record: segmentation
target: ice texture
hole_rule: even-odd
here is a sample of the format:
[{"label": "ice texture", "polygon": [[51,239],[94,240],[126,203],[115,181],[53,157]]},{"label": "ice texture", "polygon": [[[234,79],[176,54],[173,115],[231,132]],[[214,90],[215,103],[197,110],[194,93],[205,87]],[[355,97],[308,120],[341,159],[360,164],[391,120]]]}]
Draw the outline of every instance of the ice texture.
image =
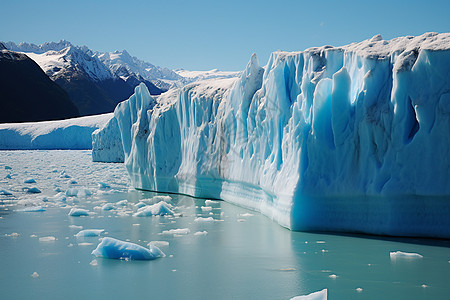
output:
[{"label": "ice texture", "polygon": [[394,252],[390,252],[390,258],[391,260],[402,259],[402,258],[407,259],[413,259],[422,258],[424,257],[420,254],[416,253],[412,253],[400,251],[396,251]]},{"label": "ice texture", "polygon": [[448,216],[450,182],[450,34],[428,33],[417,37],[407,36],[387,41],[378,36],[362,42],[340,47],[325,46],[298,52],[273,52],[265,68],[260,67],[255,54],[238,79],[219,79],[193,83],[167,92],[156,98],[151,97],[144,85],[136,87],[134,95],[117,106],[114,113],[121,136],[125,164],[134,187],[146,190],[181,193],[204,198],[224,200],[259,211],[286,227],[296,230],[351,231],[390,235],[450,237],[450,222]]},{"label": "ice texture", "polygon": [[150,244],[148,248],[129,242],[122,241],[112,238],[104,237],[95,250],[93,250],[92,254],[98,257],[101,257],[115,259],[147,260],[151,260],[166,256],[159,248],[155,246]]},{"label": "ice texture", "polygon": [[68,214],[70,216],[76,217],[85,216],[89,216],[89,211],[85,209],[79,208],[71,208],[71,209]]}]

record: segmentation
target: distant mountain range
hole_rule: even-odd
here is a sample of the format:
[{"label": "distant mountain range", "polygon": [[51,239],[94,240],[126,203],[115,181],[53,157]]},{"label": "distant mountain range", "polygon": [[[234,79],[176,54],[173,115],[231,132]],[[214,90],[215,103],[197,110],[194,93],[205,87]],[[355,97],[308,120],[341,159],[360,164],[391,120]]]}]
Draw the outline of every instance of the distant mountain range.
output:
[{"label": "distant mountain range", "polygon": [[[103,53],[93,51],[85,46],[76,46],[65,40],[47,43],[39,45],[24,43],[16,44],[12,42],[0,43],[0,48],[24,54],[36,62],[49,78],[58,85],[66,92],[81,116],[99,114],[113,111],[116,105],[130,96],[138,84],[144,83],[152,95],[158,95],[173,87],[181,86],[194,81],[212,78],[237,76],[239,72],[223,72],[216,70],[203,72],[199,71],[172,70],[156,66],[132,56],[126,50]],[[0,89],[0,102],[2,102],[4,92]],[[1,118],[0,122],[5,122]],[[3,68],[0,73],[4,72]]]}]

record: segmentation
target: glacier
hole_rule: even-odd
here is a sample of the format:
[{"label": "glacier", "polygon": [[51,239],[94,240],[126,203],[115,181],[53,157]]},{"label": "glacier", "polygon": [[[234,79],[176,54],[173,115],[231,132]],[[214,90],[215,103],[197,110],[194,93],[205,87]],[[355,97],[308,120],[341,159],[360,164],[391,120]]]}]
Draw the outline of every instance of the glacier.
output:
[{"label": "glacier", "polygon": [[[93,132],[106,126],[114,118],[112,113],[107,114],[81,117],[63,120],[35,122],[15,123],[6,123],[0,124],[0,150],[26,150],[37,149],[41,150],[64,149],[92,149],[93,142],[92,137]],[[111,157],[106,157],[109,161],[113,161],[112,151],[108,152]],[[103,147],[108,146],[104,141]],[[120,158],[124,154],[117,154]],[[99,148],[97,153],[102,153]]]},{"label": "glacier", "polygon": [[142,84],[131,97],[117,106],[113,116],[117,120],[96,133],[98,145],[111,139],[102,131],[120,132],[122,146],[110,147],[111,151],[123,150],[125,164],[135,188],[154,191],[179,193],[204,198],[225,200],[263,213],[283,226],[295,230],[361,232],[373,234],[408,236],[450,237],[450,132],[450,34],[427,33],[420,36],[399,37],[388,41],[378,35],[365,41],[340,47],[324,46],[297,52],[273,52],[265,68],[259,65],[256,55],[252,56],[246,68],[238,78],[219,79],[196,82],[153,98]]}]

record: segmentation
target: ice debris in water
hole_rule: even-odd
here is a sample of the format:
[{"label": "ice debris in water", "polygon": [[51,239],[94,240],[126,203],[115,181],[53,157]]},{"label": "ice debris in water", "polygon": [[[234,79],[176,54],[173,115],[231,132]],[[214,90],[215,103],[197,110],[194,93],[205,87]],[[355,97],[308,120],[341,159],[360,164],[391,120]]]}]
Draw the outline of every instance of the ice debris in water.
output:
[{"label": "ice debris in water", "polygon": [[132,216],[139,217],[143,217],[159,215],[172,215],[174,214],[172,205],[169,204],[164,201],[160,201],[159,203],[152,205],[142,207],[138,209],[138,211]]},{"label": "ice debris in water", "polygon": [[69,225],[69,228],[73,229],[77,229],[81,230],[83,227],[84,226],[73,225]]},{"label": "ice debris in water", "polygon": [[417,253],[411,253],[399,251],[394,251],[396,252],[390,252],[390,259],[393,260],[403,258],[408,259],[412,259],[423,258],[423,256]]},{"label": "ice debris in water", "polygon": [[30,276],[33,278],[38,278],[39,276],[40,275],[36,272],[33,272]]},{"label": "ice debris in water", "polygon": [[99,236],[106,230],[102,229],[85,229],[87,230],[82,230],[78,232],[75,236],[80,237],[92,237]]},{"label": "ice debris in water", "polygon": [[73,208],[69,211],[68,215],[71,216],[75,217],[84,216],[89,216],[89,211],[85,209],[77,208]]},{"label": "ice debris in water", "polygon": [[212,206],[214,204],[218,204],[219,202],[220,201],[206,200],[205,201],[205,206]]},{"label": "ice debris in water", "polygon": [[208,218],[202,217],[198,217],[194,219],[194,222],[204,222],[202,223],[210,222],[214,222],[214,219],[211,217],[206,217]]},{"label": "ice debris in water", "polygon": [[90,264],[92,266],[97,266],[98,265],[98,261],[95,259],[91,261]]},{"label": "ice debris in water", "polygon": [[0,195],[6,195],[4,196],[13,195],[11,194],[13,193],[8,190],[0,188]]},{"label": "ice debris in water", "polygon": [[327,298],[327,289],[323,289],[323,290],[306,295],[298,296],[291,298],[291,300],[326,300]]},{"label": "ice debris in water", "polygon": [[5,234],[5,236],[16,238],[20,236],[20,234],[15,232],[14,232],[10,234]]},{"label": "ice debris in water", "polygon": [[84,197],[91,196],[92,194],[92,193],[89,189],[83,188],[69,188],[66,192],[66,196],[75,197]]},{"label": "ice debris in water", "polygon": [[35,179],[33,178],[27,178],[26,180],[25,178],[23,182],[26,183],[31,184],[32,183],[36,183]]},{"label": "ice debris in water", "polygon": [[212,211],[212,207],[208,206],[201,206],[201,210],[204,212],[207,212]]},{"label": "ice debris in water", "polygon": [[106,183],[102,182],[98,182],[98,187],[101,189],[109,189],[110,187],[110,185]]},{"label": "ice debris in water", "polygon": [[153,246],[159,247],[164,246],[169,246],[169,242],[167,241],[162,241],[154,240],[156,241],[152,241],[147,244],[148,246],[152,245]]},{"label": "ice debris in water", "polygon": [[151,260],[166,256],[158,247],[151,245],[147,248],[130,242],[126,242],[105,236],[95,250],[91,253],[96,256],[101,257],[115,259],[147,260]]},{"label": "ice debris in water", "polygon": [[101,208],[102,210],[107,211],[113,210],[115,209],[115,205],[111,203],[108,203],[104,204]]},{"label": "ice debris in water", "polygon": [[26,207],[22,209],[17,210],[17,211],[24,212],[43,212],[47,210],[44,207],[40,206],[32,206],[30,207]]},{"label": "ice debris in water", "polygon": [[128,204],[128,200],[124,199],[126,200],[121,200],[115,203],[116,205],[121,206],[127,206]]},{"label": "ice debris in water", "polygon": [[31,194],[41,193],[41,191],[36,187],[27,188],[29,187],[23,187],[25,188],[21,189],[27,193],[33,193]]},{"label": "ice debris in water", "polygon": [[166,230],[161,233],[163,235],[186,235],[190,233],[190,230],[187,228],[181,228],[179,229],[174,229]]},{"label": "ice debris in water", "polygon": [[199,232],[195,232],[194,235],[197,236],[204,236],[208,234],[208,232],[206,231],[197,231]]},{"label": "ice debris in water", "polygon": [[53,236],[45,236],[47,237],[43,237],[39,238],[39,242],[51,242],[56,240],[57,239]]}]

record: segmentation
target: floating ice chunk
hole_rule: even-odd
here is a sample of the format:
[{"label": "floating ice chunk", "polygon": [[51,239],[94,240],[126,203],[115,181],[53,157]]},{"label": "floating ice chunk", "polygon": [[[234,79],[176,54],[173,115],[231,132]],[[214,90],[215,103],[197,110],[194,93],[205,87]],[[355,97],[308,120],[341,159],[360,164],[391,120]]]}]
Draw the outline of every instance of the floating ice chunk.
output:
[{"label": "floating ice chunk", "polygon": [[128,204],[128,200],[124,199],[126,200],[121,200],[116,202],[115,204],[119,206],[127,206]]},{"label": "floating ice chunk", "polygon": [[355,290],[359,293],[363,291],[363,289],[359,287],[355,289]]},{"label": "floating ice chunk", "polygon": [[27,178],[26,180],[25,178],[23,182],[26,183],[31,184],[32,183],[36,183],[35,179],[33,178]]},{"label": "floating ice chunk", "polygon": [[249,213],[245,213],[238,215],[241,217],[250,217],[255,216],[253,214]]},{"label": "floating ice chunk", "polygon": [[44,237],[41,237],[39,238],[39,242],[52,242],[56,240],[57,239],[53,236],[48,236]]},{"label": "floating ice chunk", "polygon": [[61,171],[60,175],[58,176],[61,178],[70,178],[72,177],[68,175],[68,173],[67,175],[65,171]]},{"label": "floating ice chunk", "polygon": [[152,246],[160,247],[165,246],[169,246],[169,242],[167,241],[152,241],[148,243],[147,246],[154,245]]},{"label": "floating ice chunk", "polygon": [[33,194],[37,193],[41,193],[41,192],[37,187],[33,187],[29,188],[25,187],[24,189],[23,187],[23,191],[25,191],[27,193],[33,193]]},{"label": "floating ice chunk", "polygon": [[113,210],[116,209],[115,205],[111,203],[108,203],[104,204],[101,208],[102,210],[107,211]]},{"label": "floating ice chunk", "polygon": [[218,204],[219,202],[220,201],[206,200],[205,201],[205,206],[212,206],[214,204]]},{"label": "floating ice chunk", "polygon": [[33,278],[38,278],[39,276],[40,275],[36,272],[33,272],[30,276]]},{"label": "floating ice chunk", "polygon": [[101,189],[109,189],[110,187],[110,185],[106,183],[102,182],[98,182],[98,187]]},{"label": "floating ice chunk", "polygon": [[197,231],[199,232],[195,232],[194,235],[197,236],[204,236],[208,234],[208,232],[206,231]]},{"label": "floating ice chunk", "polygon": [[11,174],[7,174],[5,177],[5,179],[12,179],[12,178]]},{"label": "floating ice chunk", "polygon": [[172,209],[172,206],[164,201],[162,201],[158,203],[153,205],[145,206],[139,209],[138,210],[133,216],[138,217],[143,217],[159,215],[173,215],[174,213]]},{"label": "floating ice chunk", "polygon": [[69,224],[69,228],[73,229],[77,229],[80,230],[84,227],[83,226],[71,225],[70,226]]},{"label": "floating ice chunk", "polygon": [[92,243],[86,242],[82,242],[77,244],[79,246],[90,246],[94,244]]},{"label": "floating ice chunk", "polygon": [[166,230],[161,233],[163,235],[186,235],[190,233],[190,230],[187,228],[179,228],[181,229],[176,229]]},{"label": "floating ice chunk", "polygon": [[151,260],[166,256],[158,247],[151,245],[147,248],[130,242],[126,242],[115,239],[106,236],[92,253],[94,255],[98,257],[102,257],[114,259],[121,259],[144,260]]},{"label": "floating ice chunk", "polygon": [[13,195],[11,194],[13,193],[8,190],[0,188],[0,195],[6,195],[4,196]]},{"label": "floating ice chunk", "polygon": [[144,202],[140,202],[134,205],[137,209],[138,209],[143,207],[147,205],[147,204],[144,203]]},{"label": "floating ice chunk", "polygon": [[327,276],[332,279],[336,279],[338,276],[335,274],[330,274],[332,275]]},{"label": "floating ice chunk", "polygon": [[77,184],[77,181],[73,179],[71,179],[67,181],[67,184],[71,185],[72,184]]},{"label": "floating ice chunk", "polygon": [[91,261],[90,264],[92,266],[98,266],[98,261],[95,259]]},{"label": "floating ice chunk", "polygon": [[206,217],[208,218],[202,217],[198,217],[194,219],[194,222],[214,222],[214,219],[211,217]]},{"label": "floating ice chunk", "polygon": [[92,237],[99,236],[106,230],[102,229],[85,229],[87,230],[82,230],[78,232],[75,236],[80,237]]},{"label": "floating ice chunk", "polygon": [[89,189],[83,188],[68,188],[66,192],[66,196],[75,197],[84,197],[91,196],[92,194],[92,193]]},{"label": "floating ice chunk", "polygon": [[5,234],[5,236],[16,238],[20,236],[20,234],[15,232],[14,232],[10,234]]},{"label": "floating ice chunk", "polygon": [[61,192],[57,192],[59,193],[50,198],[54,201],[57,201],[64,202],[68,199],[67,198],[65,194],[66,193]]},{"label": "floating ice chunk", "polygon": [[73,208],[69,211],[68,215],[71,216],[75,217],[84,216],[89,216],[89,211],[85,209],[77,208]]},{"label": "floating ice chunk", "polygon": [[26,207],[22,209],[17,210],[17,211],[24,212],[43,212],[47,210],[41,206],[32,206],[30,207]]},{"label": "floating ice chunk", "polygon": [[396,252],[390,252],[390,259],[392,260],[404,258],[405,259],[412,259],[423,258],[423,256],[417,253],[411,253],[399,251],[394,251]]},{"label": "floating ice chunk", "polygon": [[208,212],[212,211],[212,207],[208,206],[201,206],[201,210],[204,212]]},{"label": "floating ice chunk", "polygon": [[291,300],[326,300],[327,298],[327,289],[323,289],[323,290],[306,295],[293,297]]}]

